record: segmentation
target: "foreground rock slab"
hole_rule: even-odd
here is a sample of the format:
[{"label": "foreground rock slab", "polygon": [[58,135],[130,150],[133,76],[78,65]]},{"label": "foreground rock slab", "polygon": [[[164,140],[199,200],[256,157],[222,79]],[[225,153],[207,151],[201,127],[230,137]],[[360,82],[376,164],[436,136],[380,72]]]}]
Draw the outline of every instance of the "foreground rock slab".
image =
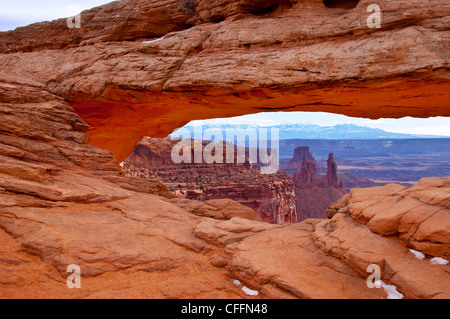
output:
[{"label": "foreground rock slab", "polygon": [[[274,225],[262,222],[257,214],[249,208],[228,200],[192,201],[176,197],[157,181],[125,177],[111,153],[91,146],[85,131],[88,127],[65,102],[38,83],[8,76],[0,76],[0,147],[2,162],[0,169],[0,297],[9,298],[387,298],[387,293],[382,289],[368,289],[366,268],[370,264],[380,265],[383,283],[394,285],[406,298],[450,298],[449,265],[432,264],[429,257],[440,257],[448,260],[450,239],[448,226],[450,181],[444,178],[426,178],[410,189],[397,185],[354,190],[327,210],[329,220],[311,219],[298,224]],[[72,264],[81,266],[82,289],[72,289],[66,287],[67,267]],[[235,280],[258,293],[250,295],[234,284]],[[409,249],[421,250],[426,256],[423,260],[417,260]]]}]

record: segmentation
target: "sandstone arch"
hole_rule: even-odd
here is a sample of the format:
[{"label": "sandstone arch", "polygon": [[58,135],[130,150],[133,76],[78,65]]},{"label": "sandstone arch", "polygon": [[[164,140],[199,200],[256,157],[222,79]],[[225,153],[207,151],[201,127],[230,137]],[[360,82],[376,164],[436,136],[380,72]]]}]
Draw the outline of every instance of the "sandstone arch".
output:
[{"label": "sandstone arch", "polygon": [[[65,20],[39,24],[0,34],[0,61],[3,71],[47,84],[51,91],[65,98],[91,127],[89,134],[94,145],[113,151],[118,161],[122,160],[143,136],[164,137],[190,120],[234,116],[264,111],[322,111],[369,118],[415,116],[415,117],[450,116],[447,25],[444,18],[450,13],[449,3],[442,1],[379,1],[383,11],[382,29],[373,30],[366,26],[368,0],[362,0],[355,9],[337,13],[317,1],[291,1],[292,7],[284,7],[285,1],[274,0],[263,5],[258,1],[228,1],[214,8],[225,20],[219,23],[206,23],[210,4],[196,1],[196,20],[188,21],[186,15],[173,16],[165,14],[164,8],[179,5],[167,0],[159,10],[135,0],[129,16],[120,32],[110,25],[108,13],[113,6],[119,17],[124,7],[120,1],[82,13],[84,26],[79,31],[63,29]],[[279,10],[266,15],[253,14],[271,6],[280,6]],[[158,15],[158,25],[148,24],[144,18],[149,14]],[[60,40],[62,36],[75,39],[69,43]],[[62,34],[53,34],[48,30],[61,30]],[[94,19],[99,25],[92,26]]]}]

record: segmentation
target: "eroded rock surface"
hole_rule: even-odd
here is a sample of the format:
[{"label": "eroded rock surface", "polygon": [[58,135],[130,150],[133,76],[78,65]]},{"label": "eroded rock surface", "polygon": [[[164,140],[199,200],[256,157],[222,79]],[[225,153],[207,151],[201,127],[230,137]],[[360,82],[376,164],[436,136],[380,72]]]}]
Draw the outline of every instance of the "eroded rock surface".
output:
[{"label": "eroded rock surface", "polygon": [[323,168],[323,166],[317,162],[313,156],[310,151],[309,146],[299,146],[294,149],[294,154],[290,160],[289,163],[282,167],[281,169],[288,174],[293,177],[295,173],[301,171],[303,163],[303,159],[315,166],[312,169],[316,170],[316,168]]},{"label": "eroded rock surface", "polygon": [[[382,270],[382,281],[395,286],[407,298],[449,298],[449,265],[434,265],[428,259],[434,256],[449,258],[449,180],[444,178],[426,178],[410,189],[397,185],[389,185],[381,188],[355,189],[328,210],[330,220],[310,220],[297,224],[272,225],[261,221],[254,211],[231,200],[193,201],[174,197],[165,186],[155,181],[124,177],[112,154],[87,144],[86,125],[65,102],[37,83],[2,75],[0,85],[0,147],[3,159],[0,174],[0,237],[2,241],[0,264],[0,297],[54,298],[251,298],[386,298],[384,289],[369,289],[366,284],[368,264],[378,264]],[[67,267],[70,263],[80,265],[82,273],[82,289],[69,290],[66,285]],[[236,279],[258,292],[258,296],[249,296],[232,283]],[[411,248],[422,251],[428,258],[420,261],[410,252]]]},{"label": "eroded rock surface", "polygon": [[354,219],[367,225],[369,230],[380,235],[396,236],[413,248],[431,256],[448,258],[450,254],[450,247],[448,243],[450,236],[450,217],[449,213],[450,203],[450,187],[449,180],[444,178],[424,178],[411,188],[407,188],[401,185],[391,184],[385,186],[365,189],[353,189],[350,194],[331,206],[327,211],[327,216],[332,216],[337,212],[349,212]]}]

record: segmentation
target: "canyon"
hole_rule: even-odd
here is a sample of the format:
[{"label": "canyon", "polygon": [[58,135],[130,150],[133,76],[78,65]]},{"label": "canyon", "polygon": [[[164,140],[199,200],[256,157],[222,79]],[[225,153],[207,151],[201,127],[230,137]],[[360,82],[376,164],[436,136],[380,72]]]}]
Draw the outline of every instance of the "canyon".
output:
[{"label": "canyon", "polygon": [[[144,136],[165,137],[193,119],[216,118],[275,110],[322,111],[369,118],[450,116],[448,59],[450,3],[442,0],[378,0],[383,13],[381,28],[371,29],[366,26],[368,1],[362,0],[353,8],[328,8],[320,1],[255,0],[197,1],[187,9],[179,0],[117,1],[81,13],[81,29],[68,29],[65,19],[39,23],[0,34],[0,241],[0,298],[391,298],[385,289],[367,287],[368,266],[378,265],[382,282],[393,287],[405,298],[450,298],[450,265],[434,261],[450,259],[450,178],[434,176],[420,179],[412,188],[396,184],[353,190],[326,209],[327,219],[307,219],[299,223],[269,224],[252,209],[229,199],[201,201],[178,198],[166,185],[156,180],[125,176],[120,164]],[[82,289],[67,289],[67,267],[73,263],[81,267]],[[259,294],[248,295],[233,283],[236,279]],[[425,255],[417,259],[417,251]]]},{"label": "canyon", "polygon": [[[450,155],[450,138],[413,138],[371,139],[298,139],[280,140],[280,164],[289,175],[293,177],[293,171],[286,166],[289,162],[296,147],[308,145],[312,153],[321,166],[325,166],[329,152],[333,152],[335,160],[338,166],[338,173],[343,183],[343,187],[349,192],[351,188],[360,187],[381,186],[390,183],[395,183],[411,187],[423,177],[430,177],[435,176],[450,177],[450,166],[447,159]],[[317,168],[318,175],[322,176],[326,173],[324,168]]]},{"label": "canyon", "polygon": [[297,199],[296,203],[298,214],[298,220],[302,221],[309,218],[325,218],[325,210],[333,203],[342,197],[347,193],[343,188],[342,183],[337,173],[337,165],[334,160],[333,153],[330,153],[327,162],[326,174],[319,180],[316,170],[319,164],[315,160],[309,150],[309,147],[301,146],[294,150],[294,156],[289,163],[284,169],[292,167],[299,159],[298,154],[302,155],[301,165],[299,170],[293,174],[293,179],[296,190]]},{"label": "canyon", "polygon": [[[275,174],[266,175],[260,173],[260,168],[258,164],[250,164],[248,156],[243,164],[239,164],[237,160],[237,149],[233,144],[234,161],[230,164],[226,164],[226,146],[223,146],[223,164],[217,163],[207,164],[204,160],[200,163],[185,163],[175,164],[171,156],[172,151],[180,140],[173,141],[169,139],[143,138],[138,144],[132,153],[124,160],[123,165],[126,176],[155,179],[167,185],[171,191],[181,197],[193,200],[207,201],[213,199],[232,199],[255,210],[263,221],[271,223],[297,223],[296,195],[293,182],[288,175],[280,171]],[[194,148],[192,147],[191,159],[194,159]],[[244,153],[248,154],[249,150],[245,149]],[[205,146],[211,142],[204,142]]]},{"label": "canyon", "polygon": [[[260,168],[258,164],[250,164],[248,156],[243,164],[237,164],[237,149],[233,144],[234,156],[233,164],[207,163],[203,160],[199,163],[194,163],[194,147],[191,147],[190,163],[175,164],[171,155],[179,140],[147,138],[141,140],[133,151],[122,163],[126,176],[151,179],[155,179],[168,186],[170,191],[181,197],[193,200],[206,201],[213,199],[231,199],[255,210],[263,221],[276,224],[285,223],[295,223],[310,218],[326,218],[325,212],[328,207],[347,193],[337,172],[337,165],[331,152],[328,157],[325,175],[319,179],[316,168],[323,168],[312,155],[308,146],[299,146],[294,150],[294,154],[290,161],[275,174],[266,175],[260,173]],[[356,176],[346,182],[360,184],[365,180]],[[223,146],[223,163],[226,162],[226,146]],[[203,148],[211,141],[204,141],[202,147]],[[294,172],[291,180],[287,172]],[[248,148],[242,152],[249,155]],[[191,144],[190,140],[183,140],[187,144]]]}]

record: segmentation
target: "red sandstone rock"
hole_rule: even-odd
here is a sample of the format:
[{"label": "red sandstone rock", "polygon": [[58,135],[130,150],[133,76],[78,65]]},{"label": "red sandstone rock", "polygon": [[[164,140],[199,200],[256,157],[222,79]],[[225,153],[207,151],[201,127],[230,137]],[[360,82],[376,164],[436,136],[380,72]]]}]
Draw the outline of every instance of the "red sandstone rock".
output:
[{"label": "red sandstone rock", "polygon": [[[183,30],[197,24],[208,22],[218,22],[230,16],[245,13],[257,13],[269,9],[274,9],[289,2],[285,0],[239,0],[213,1],[199,0],[195,1],[189,0],[135,0],[131,1],[116,1],[85,11],[81,12],[81,29],[67,27],[67,18],[60,19],[49,22],[36,23],[26,27],[20,27],[13,31],[0,33],[0,52],[12,52],[21,51],[28,52],[33,50],[52,49],[61,49],[69,47],[92,44],[100,42],[123,41],[159,37],[173,31]],[[36,33],[42,35],[37,37]]]},{"label": "red sandstone rock", "polygon": [[297,198],[296,204],[298,215],[298,220],[301,221],[307,218],[325,218],[326,214],[325,211],[330,205],[346,194],[346,192],[342,187],[342,183],[337,174],[337,165],[334,161],[332,153],[330,153],[327,163],[327,174],[320,179],[318,179],[316,171],[315,159],[311,156],[314,161],[310,162],[304,156],[302,163],[301,168],[298,172],[294,173],[293,179],[296,190]]},{"label": "red sandstone rock", "polygon": [[296,223],[297,219],[296,198],[295,189],[287,174],[282,179],[278,177],[273,177],[276,181],[271,183],[257,184],[252,184],[249,180],[249,184],[245,184],[245,180],[240,182],[242,183],[206,188],[200,191],[187,191],[185,197],[189,199],[205,201],[206,200],[218,198],[229,198],[238,202],[255,210],[263,221],[276,224],[285,223]]},{"label": "red sandstone rock", "polygon": [[333,153],[330,153],[327,162],[327,170],[326,174],[322,179],[320,183],[321,185],[326,186],[324,187],[329,186],[338,188],[342,188],[342,182],[339,177],[337,173],[337,165],[333,157]]},{"label": "red sandstone rock", "polygon": [[[449,242],[447,219],[449,215],[449,179],[426,178],[410,189],[397,185],[355,190],[329,209],[330,220],[308,220],[298,224],[273,225],[261,222],[253,210],[232,201],[220,200],[202,202],[176,198],[157,182],[123,177],[111,154],[88,145],[85,139],[71,140],[82,122],[66,103],[35,82],[11,78],[0,82],[0,130],[0,146],[4,159],[0,173],[0,237],[2,241],[0,264],[0,298],[118,298],[249,298],[232,283],[237,278],[248,287],[256,289],[262,298],[374,298],[387,297],[383,289],[367,289],[365,266],[374,263],[381,265],[383,282],[395,285],[404,296],[410,298],[449,298],[448,265],[434,265],[428,260],[417,260],[409,251],[409,247],[421,250],[428,255],[448,258]],[[82,267],[82,290],[69,290],[66,286],[67,266],[75,263]],[[70,157],[61,157],[61,150],[70,150]],[[27,130],[21,130],[23,121],[28,124]]]},{"label": "red sandstone rock", "polygon": [[321,168],[322,166],[318,163],[317,163],[315,159],[312,155],[309,149],[309,146],[300,146],[296,148],[295,148],[293,157],[291,159],[288,164],[281,168],[285,171],[288,172],[292,169],[294,173],[302,169],[303,161],[304,158],[306,161],[315,165],[315,168]]},{"label": "red sandstone rock", "polygon": [[[384,290],[367,288],[367,265],[379,264],[385,284],[394,284],[406,298],[450,298],[449,265],[433,265],[429,257],[449,257],[449,178],[425,178],[410,189],[397,185],[354,190],[328,209],[329,220],[309,220],[296,224],[273,225],[257,221],[248,209],[233,202],[231,211],[221,202],[214,205],[174,197],[160,182],[126,178],[113,156],[122,161],[144,135],[163,136],[192,119],[237,115],[287,107],[291,110],[330,111],[356,116],[385,117],[449,115],[447,40],[449,4],[445,1],[378,1],[383,9],[383,25],[379,31],[365,28],[367,1],[362,0],[354,10],[328,9],[319,2],[300,1],[267,15],[255,14],[276,2],[246,1],[199,2],[191,17],[178,9],[167,12],[173,0],[116,2],[87,12],[87,29],[60,34],[62,20],[0,34],[2,73],[0,77],[0,256],[0,298],[249,298],[231,282],[236,278],[259,293],[258,298],[386,298]],[[67,265],[74,263],[81,265],[83,290],[69,290],[65,282]],[[140,39],[176,30],[159,41],[147,44],[119,41]],[[63,98],[67,99],[91,126],[92,142],[111,151],[89,145],[88,126]],[[156,12],[162,19],[154,31],[145,15]],[[410,252],[411,248],[422,251],[427,257],[419,261]],[[120,24],[122,11],[130,18]],[[111,8],[123,9],[116,18]],[[183,30],[185,21],[196,26]]]},{"label": "red sandstone rock", "polygon": [[314,162],[307,161],[305,157],[304,157],[300,168],[298,172],[294,173],[293,179],[295,184],[297,188],[308,188],[317,185],[318,179],[317,181],[317,177],[316,166]]}]

